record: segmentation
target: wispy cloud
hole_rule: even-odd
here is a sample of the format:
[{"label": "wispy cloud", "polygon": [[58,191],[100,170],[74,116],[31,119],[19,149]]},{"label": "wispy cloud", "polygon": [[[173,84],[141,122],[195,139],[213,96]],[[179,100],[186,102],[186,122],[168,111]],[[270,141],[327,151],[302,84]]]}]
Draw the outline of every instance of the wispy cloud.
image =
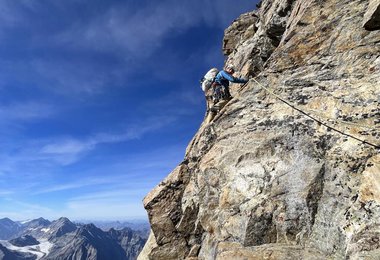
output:
[{"label": "wispy cloud", "polygon": [[[116,179],[119,179],[114,175],[118,172],[127,172],[130,177],[136,172],[141,172],[143,167],[158,170],[162,167],[163,163],[166,165],[170,160],[161,158],[157,160],[151,159],[158,156],[154,154],[149,155],[149,150],[143,155],[138,157],[134,156],[129,156],[134,162],[124,159],[125,163],[118,165],[112,165],[112,162],[104,163],[112,168],[106,168],[96,167],[96,172],[87,172],[86,175],[93,176],[97,173],[112,172],[113,177],[109,179],[99,178],[91,178],[81,179],[76,182],[69,182],[59,179],[59,183],[45,186],[44,188],[40,187],[39,182],[45,179],[44,184],[57,171],[57,167],[68,166],[83,160],[89,156],[91,152],[98,148],[101,150],[100,145],[115,144],[137,139],[162,128],[173,122],[175,117],[168,117],[163,117],[151,118],[136,124],[130,125],[123,131],[116,133],[98,133],[85,138],[53,138],[38,140],[22,140],[1,146],[6,149],[0,152],[0,188],[7,189],[16,192],[20,192],[23,190],[30,190],[36,193],[45,193],[72,189],[76,189],[87,186],[94,186],[102,184],[110,184]],[[176,149],[176,153],[182,154],[183,152]],[[167,149],[161,154],[168,154]],[[127,182],[130,180],[124,179],[122,180]],[[178,158],[172,155],[171,158]],[[145,160],[150,157],[149,161]]]},{"label": "wispy cloud", "polygon": [[[226,16],[231,16],[231,20],[236,17],[230,9],[240,10],[242,5],[252,5],[239,0],[239,4],[231,5],[229,0],[208,1],[204,0],[184,1],[180,4],[174,0],[151,1],[136,8],[134,3],[105,4],[95,12],[85,1],[66,0],[64,4],[55,1],[50,3],[42,4],[37,1],[22,1],[0,0],[0,35],[2,29],[10,27],[16,31],[34,32],[32,34],[26,33],[22,41],[26,43],[25,55],[20,56],[18,61],[14,60],[7,62],[6,57],[0,64],[0,70],[22,82],[32,82],[38,87],[58,93],[76,97],[80,94],[92,95],[102,93],[105,89],[116,86],[133,87],[133,85],[125,86],[121,82],[136,72],[147,67],[146,62],[155,62],[157,55],[156,51],[165,44],[168,39],[189,29],[200,25],[223,29],[227,25]],[[92,10],[94,15],[82,17],[69,11],[82,8]],[[48,30],[41,30],[41,23],[48,23],[52,25]],[[183,63],[179,57],[171,62],[176,64]],[[100,60],[114,62],[101,65]],[[41,52],[49,53],[49,56],[40,55]],[[53,20],[44,21],[42,17]],[[0,79],[4,77],[11,78],[0,74]],[[51,12],[55,15],[46,15]],[[20,79],[16,78],[21,75]]]},{"label": "wispy cloud", "polygon": [[[149,190],[158,184],[163,178],[169,172],[183,159],[184,149],[182,145],[176,146],[169,146],[137,153],[130,155],[126,158],[122,157],[115,162],[110,162],[103,166],[99,166],[95,169],[78,173],[73,175],[84,176],[92,176],[90,177],[78,177],[71,181],[63,180],[56,184],[46,185],[37,189],[35,187],[32,194],[41,194],[57,192],[62,192],[79,189],[83,190],[87,187],[91,187],[91,190],[98,190],[95,194],[102,194],[117,191],[130,192],[141,189]],[[77,199],[88,198],[87,194],[85,197],[78,196]],[[112,172],[112,178],[107,174]]]},{"label": "wispy cloud", "polygon": [[175,121],[174,117],[168,116],[170,117],[160,117],[147,119],[146,121],[129,126],[128,129],[119,133],[99,133],[84,139],[67,138],[63,138],[60,140],[53,140],[42,146],[38,153],[42,157],[46,158],[46,156],[60,164],[65,165],[73,163],[80,159],[86,153],[94,149],[98,146],[104,144],[108,144],[124,142],[131,140],[137,139],[148,133],[155,131]]},{"label": "wispy cloud", "polygon": [[163,178],[183,157],[186,139],[190,137],[192,124],[198,120],[200,110],[204,110],[204,98],[198,86],[199,68],[214,63],[218,55],[213,49],[220,49],[219,45],[210,47],[211,39],[196,39],[188,34],[189,30],[207,35],[210,30],[215,30],[222,35],[222,30],[236,15],[231,13],[231,9],[241,10],[243,5],[251,5],[245,0],[210,0],[177,1],[173,0],[151,1],[94,1],[72,0],[58,1],[0,0],[0,52],[2,56],[0,63],[0,187],[0,196],[15,200],[14,207],[2,207],[13,202],[0,204],[1,213],[11,216],[69,216],[80,217],[112,215],[134,213],[138,215],[145,215],[140,199]]},{"label": "wispy cloud", "polygon": [[[161,0],[163,1],[151,2],[143,7],[137,9],[129,6],[121,6],[112,7],[105,12],[102,16],[96,18],[91,21],[81,25],[76,24],[69,29],[59,34],[54,36],[56,43],[61,43],[68,46],[97,48],[103,50],[118,50],[133,56],[148,57],[156,48],[160,47],[163,42],[167,37],[203,23],[208,26],[215,26],[223,29],[228,23],[225,16],[231,14],[231,5],[227,0],[211,1],[202,0],[186,1],[179,3],[174,0]],[[228,7],[229,12],[225,12]],[[232,8],[241,9],[233,6]]]},{"label": "wispy cloud", "polygon": [[115,188],[102,191],[89,193],[84,195],[72,198],[68,201],[71,203],[77,202],[87,203],[91,202],[95,200],[101,200],[106,201],[104,200],[113,201],[119,201],[121,200],[125,202],[129,201],[137,196],[141,196],[146,194],[149,190],[150,189],[146,187],[142,188],[141,185],[136,186],[134,187],[127,186],[123,188],[123,187],[116,189]]},{"label": "wispy cloud", "polygon": [[69,190],[82,189],[86,187],[97,186],[102,188],[106,187],[109,189],[114,186],[120,186],[120,183],[129,183],[132,181],[133,175],[129,174],[123,175],[113,175],[111,179],[109,176],[99,177],[93,177],[81,178],[71,182],[67,183],[63,183],[40,189],[32,193],[34,195],[49,193],[67,191]]},{"label": "wispy cloud", "polygon": [[6,196],[13,194],[15,193],[12,191],[0,191],[0,195],[1,197]]},{"label": "wispy cloud", "polygon": [[59,217],[58,216],[54,210],[48,207],[42,206],[40,204],[24,202],[19,200],[13,199],[7,199],[9,200],[6,207],[4,207],[4,205],[0,211],[0,215],[2,216],[6,216],[12,219],[13,220],[25,220],[25,218],[37,218],[43,216],[44,216],[48,217],[53,216],[53,218]]},{"label": "wispy cloud", "polygon": [[7,34],[3,31],[10,30],[16,28],[28,26],[32,24],[30,21],[30,14],[38,8],[41,4],[37,1],[19,0],[21,1],[5,0],[0,0],[0,38]]},{"label": "wispy cloud", "polygon": [[0,105],[0,121],[26,121],[38,119],[42,119],[50,117],[57,112],[57,108],[50,104],[39,102],[32,101],[32,102],[28,101],[26,102],[22,102],[14,103],[7,105]]},{"label": "wispy cloud", "polygon": [[0,3],[0,18],[1,26],[3,27],[7,27],[14,26],[20,19],[19,14],[20,9],[19,11],[12,2],[15,2],[13,1],[5,0],[1,0]]},{"label": "wispy cloud", "polygon": [[[2,208],[1,214],[17,219],[22,219],[27,216],[32,218],[42,216],[52,219],[62,216],[66,216],[72,219],[82,219],[91,217],[91,219],[115,219],[138,218],[145,218],[146,214],[141,202],[144,196],[155,186],[178,164],[184,154],[183,147],[179,146],[157,148],[154,150],[149,150],[123,158],[113,163],[104,165],[84,172],[72,173],[76,178],[69,180],[64,177],[54,181],[55,184],[50,184],[46,179],[41,183],[27,189],[21,184],[11,193],[7,191],[6,196],[16,203],[11,203],[16,207],[6,208]],[[28,199],[34,199],[38,203],[21,202],[20,200],[12,199],[12,197],[24,197],[24,194],[28,194]],[[59,203],[47,204],[51,206],[39,206],[42,205],[47,205],[45,200],[50,198],[60,199]],[[34,177],[41,179],[39,175]]]},{"label": "wispy cloud", "polygon": [[[161,45],[164,38],[173,31],[185,29],[200,22],[199,15],[193,16],[185,11],[189,4],[184,3],[184,5],[173,4],[173,1],[161,1],[159,2],[154,2],[142,8],[136,9],[127,7],[112,7],[100,17],[97,17],[91,21],[81,25],[76,24],[70,29],[59,34],[54,37],[56,43],[78,48],[89,48],[103,51],[116,50],[135,57],[148,57],[155,49]],[[96,41],[96,45],[92,44]]]},{"label": "wispy cloud", "polygon": [[30,60],[30,69],[38,79],[41,88],[60,94],[73,96],[84,95],[92,95],[101,93],[108,86],[113,86],[118,85],[119,80],[125,72],[124,67],[109,66],[90,59],[76,60],[77,59],[68,60],[60,58],[53,59],[55,60],[39,59]]}]

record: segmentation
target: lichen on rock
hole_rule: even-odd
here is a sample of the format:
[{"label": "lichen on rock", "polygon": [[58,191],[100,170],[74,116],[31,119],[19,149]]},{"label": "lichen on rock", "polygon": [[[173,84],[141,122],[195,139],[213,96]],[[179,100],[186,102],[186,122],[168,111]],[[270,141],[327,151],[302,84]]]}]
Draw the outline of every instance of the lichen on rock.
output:
[{"label": "lichen on rock", "polygon": [[257,77],[242,88],[233,84],[231,91],[234,97],[210,124],[202,124],[187,149],[184,161],[144,199],[144,205],[148,212],[152,230],[150,240],[138,259],[378,259],[380,252],[380,159],[380,30],[368,31],[363,25],[365,17],[374,18],[367,14],[374,1],[350,0],[303,1],[299,0],[262,0],[259,10],[242,15],[227,29],[223,44],[228,63],[234,64],[242,75]]}]

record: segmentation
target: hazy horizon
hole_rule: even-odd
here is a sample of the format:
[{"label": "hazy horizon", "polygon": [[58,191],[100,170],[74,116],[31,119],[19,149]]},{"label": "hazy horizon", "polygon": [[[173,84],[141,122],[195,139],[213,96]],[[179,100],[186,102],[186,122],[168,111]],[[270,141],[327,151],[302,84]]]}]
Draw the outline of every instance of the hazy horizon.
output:
[{"label": "hazy horizon", "polygon": [[135,223],[142,223],[149,222],[149,221],[148,217],[143,218],[136,218],[116,219],[90,219],[92,218],[86,219],[72,219],[65,216],[63,216],[56,218],[47,218],[42,216],[30,219],[14,219],[6,216],[2,216],[0,219],[4,219],[7,218],[15,222],[20,222],[20,223],[24,222],[28,222],[41,218],[48,220],[51,222],[59,219],[60,218],[68,218],[71,222],[80,223],[100,222],[118,222],[122,223],[126,222]]}]

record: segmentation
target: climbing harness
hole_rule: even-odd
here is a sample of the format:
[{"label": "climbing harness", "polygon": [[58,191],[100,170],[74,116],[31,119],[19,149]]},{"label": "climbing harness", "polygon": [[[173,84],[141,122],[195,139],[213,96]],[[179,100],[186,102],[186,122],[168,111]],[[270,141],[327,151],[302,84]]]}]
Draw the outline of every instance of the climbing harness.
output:
[{"label": "climbing harness", "polygon": [[229,90],[225,86],[216,84],[214,82],[214,86],[213,99],[215,104],[221,100],[226,100],[231,99],[231,96]]}]

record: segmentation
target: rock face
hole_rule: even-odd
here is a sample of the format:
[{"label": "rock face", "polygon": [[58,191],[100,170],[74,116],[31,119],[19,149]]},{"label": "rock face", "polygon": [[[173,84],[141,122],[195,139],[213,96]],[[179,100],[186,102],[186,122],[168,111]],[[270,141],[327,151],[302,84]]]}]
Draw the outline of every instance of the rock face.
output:
[{"label": "rock face", "polygon": [[129,228],[125,228],[121,230],[116,230],[112,228],[107,232],[113,240],[117,241],[118,243],[123,249],[125,253],[126,259],[136,259],[138,255],[142,249],[147,239],[142,237],[134,231]]},{"label": "rock face", "polygon": [[38,245],[39,243],[33,236],[27,235],[26,236],[22,236],[11,240],[9,241],[12,245],[20,247],[22,247],[34,245]]},{"label": "rock face", "polygon": [[86,259],[90,260],[101,259],[109,259],[122,260],[127,259],[123,250],[117,242],[109,237],[110,236],[92,224],[88,224],[81,227],[74,233],[67,233],[59,239],[53,239],[55,246],[50,254],[43,259]]},{"label": "rock face", "polygon": [[183,162],[143,200],[148,213],[152,230],[148,241],[138,259],[360,259],[379,259],[380,251],[380,31],[363,25],[378,16],[372,10],[379,1],[353,0],[263,0],[258,11],[243,15],[227,29],[224,41],[224,53],[229,55],[227,61],[235,65],[243,76],[256,76],[245,87],[232,86],[231,92],[234,97],[209,125],[203,124],[189,145]]},{"label": "rock face", "polygon": [[68,233],[76,231],[77,229],[76,225],[69,220],[68,218],[62,217],[57,220],[52,222],[49,227],[49,231],[47,232],[49,240],[52,239],[56,239],[54,238],[60,237]]},{"label": "rock face", "polygon": [[41,217],[40,218],[32,220],[23,224],[24,229],[33,229],[41,227],[46,227],[50,225],[51,223],[50,221],[45,219]]}]

